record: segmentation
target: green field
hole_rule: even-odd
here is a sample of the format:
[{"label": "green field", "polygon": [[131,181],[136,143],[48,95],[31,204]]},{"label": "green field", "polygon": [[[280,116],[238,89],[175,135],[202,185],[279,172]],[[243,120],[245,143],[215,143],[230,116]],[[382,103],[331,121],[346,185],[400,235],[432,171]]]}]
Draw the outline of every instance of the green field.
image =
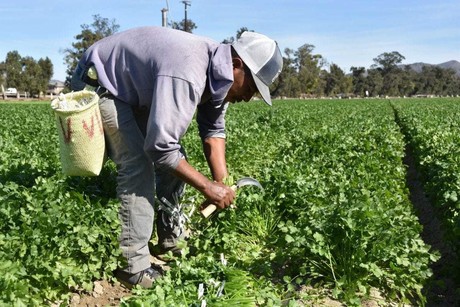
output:
[{"label": "green field", "polygon": [[[198,252],[171,262],[171,268],[152,290],[134,290],[134,295],[123,303],[128,305],[199,306],[204,299],[209,306],[249,306],[312,305],[321,293],[348,305],[360,305],[377,291],[385,302],[425,304],[432,273],[430,267],[441,255],[421,239],[422,228],[410,198],[406,178],[407,168],[403,161],[408,146],[412,151],[426,191],[445,229],[445,241],[458,255],[460,238],[460,159],[459,138],[460,99],[438,99],[362,100],[295,100],[275,101],[271,109],[260,102],[231,105],[227,117],[227,161],[231,177],[253,176],[263,184],[264,192],[248,188],[238,193],[235,210],[226,210],[205,221],[195,212],[189,225],[194,234],[188,245]],[[0,305],[41,305],[59,300],[66,301],[73,291],[91,290],[94,280],[109,279],[121,260],[117,242],[118,228],[114,165],[108,162],[98,178],[65,177],[61,174],[58,139],[53,114],[47,103],[0,103],[0,229]],[[183,141],[191,164],[209,176],[194,123]],[[185,200],[187,211],[199,205],[204,199],[196,192],[189,188]],[[197,292],[200,284],[204,285],[204,295],[198,299]],[[223,284],[222,296],[218,294]]]}]

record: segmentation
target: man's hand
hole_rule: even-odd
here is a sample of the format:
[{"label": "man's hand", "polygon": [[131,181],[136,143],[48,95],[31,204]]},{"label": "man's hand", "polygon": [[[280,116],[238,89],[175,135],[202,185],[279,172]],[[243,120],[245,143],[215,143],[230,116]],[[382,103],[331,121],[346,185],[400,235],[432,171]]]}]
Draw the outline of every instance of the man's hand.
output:
[{"label": "man's hand", "polygon": [[203,194],[207,200],[206,203],[216,205],[218,208],[223,209],[231,205],[231,204],[235,198],[235,191],[221,182],[215,182],[211,181],[199,172],[192,167],[185,159],[182,159],[177,167],[174,171],[174,174],[195,188]]},{"label": "man's hand", "polygon": [[207,200],[203,205],[205,207],[210,204],[215,204],[218,208],[223,209],[230,206],[234,200],[236,195],[234,190],[230,187],[227,186],[222,183],[218,182],[211,182],[203,193]]}]

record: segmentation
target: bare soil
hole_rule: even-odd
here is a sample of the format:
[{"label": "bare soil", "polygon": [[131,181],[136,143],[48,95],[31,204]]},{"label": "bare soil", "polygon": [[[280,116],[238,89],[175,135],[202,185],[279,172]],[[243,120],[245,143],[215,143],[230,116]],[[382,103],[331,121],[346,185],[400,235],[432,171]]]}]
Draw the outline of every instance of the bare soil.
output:
[{"label": "bare soil", "polygon": [[[92,293],[74,293],[71,297],[69,304],[69,306],[76,307],[88,307],[93,306],[97,307],[108,306],[120,306],[122,298],[127,298],[131,295],[131,291],[127,288],[118,282],[114,282],[105,280],[101,280],[99,281],[95,281],[93,291]],[[169,270],[167,263],[158,259],[151,255],[151,263],[161,266],[163,270]]]},{"label": "bare soil", "polygon": [[127,297],[130,295],[130,291],[119,283],[113,283],[106,280],[96,281],[94,284],[94,289],[92,293],[88,294],[74,294],[71,298],[69,305],[73,307],[76,306],[119,306],[123,297]]}]

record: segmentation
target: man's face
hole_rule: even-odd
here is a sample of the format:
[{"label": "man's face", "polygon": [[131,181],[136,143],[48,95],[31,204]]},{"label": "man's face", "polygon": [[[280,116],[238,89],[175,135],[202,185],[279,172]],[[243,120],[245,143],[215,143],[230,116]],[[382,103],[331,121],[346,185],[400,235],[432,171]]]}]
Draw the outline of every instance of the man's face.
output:
[{"label": "man's face", "polygon": [[226,96],[225,101],[233,103],[239,102],[244,100],[246,102],[250,100],[257,91],[258,93],[257,87],[253,79],[252,75],[250,71],[244,64],[240,59],[233,59],[233,69],[234,81],[231,87]]}]

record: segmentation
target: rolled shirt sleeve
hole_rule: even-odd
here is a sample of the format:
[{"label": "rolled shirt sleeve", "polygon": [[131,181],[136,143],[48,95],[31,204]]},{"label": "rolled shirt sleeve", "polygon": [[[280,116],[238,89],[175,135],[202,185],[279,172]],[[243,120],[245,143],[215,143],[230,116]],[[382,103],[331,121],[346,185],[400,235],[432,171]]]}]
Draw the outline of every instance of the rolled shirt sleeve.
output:
[{"label": "rolled shirt sleeve", "polygon": [[209,137],[214,137],[225,138],[225,114],[229,103],[223,103],[219,105],[215,105],[210,102],[199,105],[197,109],[197,116],[196,118],[198,125],[199,132],[201,139],[205,139]]}]

